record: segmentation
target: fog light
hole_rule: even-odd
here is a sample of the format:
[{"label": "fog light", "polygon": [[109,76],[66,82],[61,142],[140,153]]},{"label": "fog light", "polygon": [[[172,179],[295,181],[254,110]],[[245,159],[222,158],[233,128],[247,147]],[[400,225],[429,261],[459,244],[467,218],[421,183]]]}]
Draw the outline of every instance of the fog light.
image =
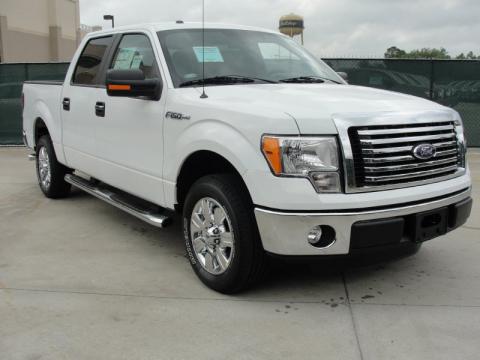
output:
[{"label": "fog light", "polygon": [[307,236],[307,241],[313,246],[319,248],[325,248],[330,246],[334,243],[336,239],[336,235],[335,231],[331,226],[325,225],[319,225],[311,229]]},{"label": "fog light", "polygon": [[310,231],[307,237],[308,242],[313,245],[317,243],[320,239],[322,235],[322,231],[320,226],[316,226]]}]

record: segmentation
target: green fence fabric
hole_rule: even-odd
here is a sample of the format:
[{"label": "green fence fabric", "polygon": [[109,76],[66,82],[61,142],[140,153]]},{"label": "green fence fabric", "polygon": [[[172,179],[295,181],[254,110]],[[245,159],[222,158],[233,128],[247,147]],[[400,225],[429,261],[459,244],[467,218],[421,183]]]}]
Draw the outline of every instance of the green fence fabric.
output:
[{"label": "green fence fabric", "polygon": [[480,61],[472,60],[416,60],[374,59],[326,59],[325,61],[335,70],[347,73],[350,84],[373,87],[405,93],[426,98],[455,109],[460,113],[464,122],[467,141],[469,146],[480,147]]},{"label": "green fence fabric", "polygon": [[[431,60],[377,59],[324,59],[328,64],[337,71],[346,72],[351,84],[378,88],[410,94],[432,100],[455,109],[461,114],[465,125],[465,131],[469,146],[480,146],[480,60]],[[0,144],[22,144],[21,92],[22,84],[24,80],[64,80],[69,63],[32,64],[0,64]]]},{"label": "green fence fabric", "polygon": [[21,95],[23,82],[27,80],[63,80],[68,68],[68,63],[41,63],[36,64],[0,64],[0,145],[11,145],[22,144],[22,118]]}]

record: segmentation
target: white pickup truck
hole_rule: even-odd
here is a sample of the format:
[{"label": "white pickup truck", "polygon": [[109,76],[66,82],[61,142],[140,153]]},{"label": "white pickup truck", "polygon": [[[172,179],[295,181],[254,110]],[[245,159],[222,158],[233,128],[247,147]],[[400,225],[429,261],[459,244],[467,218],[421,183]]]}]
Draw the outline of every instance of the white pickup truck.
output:
[{"label": "white pickup truck", "polygon": [[208,286],[220,292],[231,293],[245,289],[260,277],[270,256],[307,257],[337,255],[418,244],[451,231],[466,222],[471,210],[471,180],[465,158],[466,148],[461,117],[453,110],[420,98],[369,88],[348,85],[339,75],[288,37],[268,30],[237,26],[177,23],[130,26],[88,34],[76,53],[63,83],[26,82],[23,89],[24,104],[23,123],[25,144],[35,151],[39,186],[48,198],[66,197],[73,185],[155,226],[161,227],[169,224],[175,212],[182,213],[186,252],[196,274]]}]

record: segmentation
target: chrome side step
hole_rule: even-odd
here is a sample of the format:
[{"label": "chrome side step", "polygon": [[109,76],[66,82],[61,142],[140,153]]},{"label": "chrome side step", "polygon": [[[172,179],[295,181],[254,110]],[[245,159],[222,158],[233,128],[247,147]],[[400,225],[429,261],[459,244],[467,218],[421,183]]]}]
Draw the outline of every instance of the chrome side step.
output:
[{"label": "chrome side step", "polygon": [[120,191],[97,182],[91,182],[79,176],[68,174],[65,177],[65,181],[78,188],[124,211],[152,225],[160,228],[168,226],[172,222],[172,218],[168,215],[166,210],[162,211],[164,209],[151,205],[150,207],[145,201],[145,205],[141,204],[142,201],[133,201],[133,196],[125,194]]}]

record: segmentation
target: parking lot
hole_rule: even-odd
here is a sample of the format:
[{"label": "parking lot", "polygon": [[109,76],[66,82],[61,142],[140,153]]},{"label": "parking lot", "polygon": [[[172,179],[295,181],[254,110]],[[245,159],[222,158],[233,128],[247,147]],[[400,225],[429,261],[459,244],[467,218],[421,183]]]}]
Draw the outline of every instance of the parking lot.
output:
[{"label": "parking lot", "polygon": [[1,148],[0,157],[0,359],[343,359],[480,359],[480,199],[480,150],[470,150],[469,161],[474,181],[474,210],[467,224],[451,234],[424,244],[420,252],[411,257],[360,267],[356,265],[330,266],[277,265],[265,282],[249,292],[234,296],[223,296],[208,289],[196,278],[185,257],[179,220],[171,227],[162,230],[154,228],[86,194],[74,191],[69,199],[52,201],[44,198],[37,186],[33,163],[27,161],[27,151],[22,148]]}]

